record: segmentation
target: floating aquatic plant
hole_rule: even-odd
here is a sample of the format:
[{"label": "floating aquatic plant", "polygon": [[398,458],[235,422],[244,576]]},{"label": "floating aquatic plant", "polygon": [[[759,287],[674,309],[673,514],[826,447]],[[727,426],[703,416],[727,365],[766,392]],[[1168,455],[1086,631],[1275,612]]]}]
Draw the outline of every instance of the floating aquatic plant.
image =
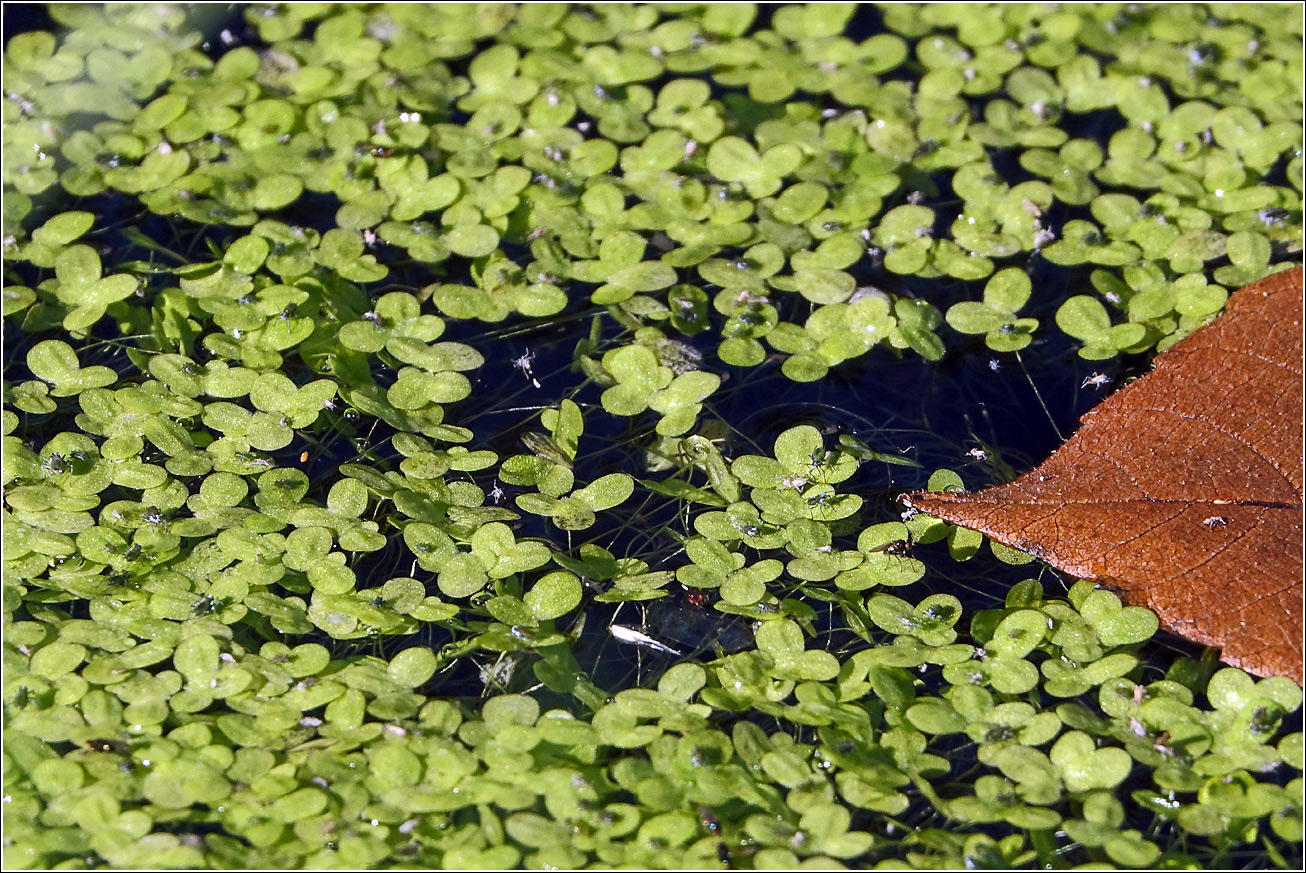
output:
[{"label": "floating aquatic plant", "polygon": [[[12,35],[4,56],[5,866],[728,867],[1295,864],[1302,840],[1300,688],[1176,654],[1155,638],[1156,617],[1084,582],[1066,589],[1044,572],[1007,587],[993,575],[1028,558],[992,543],[989,570],[980,537],[888,506],[904,487],[946,488],[1012,469],[968,418],[970,452],[941,436],[942,423],[896,419],[917,403],[902,366],[1019,371],[1041,353],[1080,384],[1076,356],[1106,364],[1167,347],[1215,316],[1230,290],[1271,272],[1301,251],[1301,28],[1280,6],[651,5],[253,4],[232,15],[215,7],[50,5],[49,27]],[[825,390],[843,380],[889,398],[885,421],[817,422]]]}]

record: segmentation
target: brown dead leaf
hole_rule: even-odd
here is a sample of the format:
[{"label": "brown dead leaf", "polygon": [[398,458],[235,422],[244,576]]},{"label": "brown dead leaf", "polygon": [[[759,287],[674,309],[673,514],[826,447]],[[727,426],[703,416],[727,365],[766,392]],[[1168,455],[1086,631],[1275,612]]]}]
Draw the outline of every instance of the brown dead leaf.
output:
[{"label": "brown dead leaf", "polygon": [[1011,483],[975,493],[912,493],[899,498],[908,505],[1042,558],[1063,571],[1118,588],[1125,602],[1153,608],[1165,629],[1202,644],[1221,647],[1224,660],[1259,676],[1284,675],[1303,683],[1302,575],[1303,397],[1302,342],[1303,271],[1299,268],[1271,275],[1232,294],[1224,314],[1159,356],[1151,373],[1119,391],[1082,417],[1079,431],[1040,466]]}]

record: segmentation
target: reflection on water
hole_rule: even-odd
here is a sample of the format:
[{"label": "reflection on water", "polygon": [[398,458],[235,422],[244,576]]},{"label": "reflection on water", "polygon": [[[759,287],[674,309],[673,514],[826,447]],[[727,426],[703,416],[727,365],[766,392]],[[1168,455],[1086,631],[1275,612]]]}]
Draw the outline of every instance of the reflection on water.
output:
[{"label": "reflection on water", "polygon": [[708,606],[699,606],[679,597],[667,597],[649,602],[621,604],[606,623],[589,623],[575,650],[576,657],[599,687],[612,691],[634,686],[651,684],[670,666],[683,661],[711,661],[721,656],[754,647],[752,623],[739,617],[720,613]]},{"label": "reflection on water", "polygon": [[697,607],[686,601],[673,598],[667,598],[651,603],[647,610],[647,623],[642,631],[668,647],[682,651],[686,657],[697,657],[705,653],[726,654],[753,647],[753,633],[748,623],[736,616],[725,615],[707,607]]}]

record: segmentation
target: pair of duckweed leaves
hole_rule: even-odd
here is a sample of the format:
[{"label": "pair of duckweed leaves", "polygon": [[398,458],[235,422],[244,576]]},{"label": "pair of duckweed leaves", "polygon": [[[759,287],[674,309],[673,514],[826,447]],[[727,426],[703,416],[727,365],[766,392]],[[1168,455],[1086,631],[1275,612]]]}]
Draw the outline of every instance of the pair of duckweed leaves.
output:
[{"label": "pair of duckweed leaves", "polygon": [[596,513],[611,509],[626,501],[634,493],[634,480],[627,474],[613,473],[602,476],[582,488],[574,489],[575,481],[572,469],[583,428],[583,419],[579,408],[573,401],[563,400],[558,409],[546,409],[541,419],[551,435],[528,433],[522,441],[535,451],[533,455],[519,455],[507,458],[500,468],[500,477],[505,484],[536,487],[539,493],[518,495],[515,502],[523,511],[550,518],[555,525],[564,530],[582,530],[594,524]]},{"label": "pair of duckweed leaves", "polygon": [[57,299],[68,311],[62,321],[63,327],[76,336],[84,335],[88,329],[100,320],[114,304],[132,296],[138,291],[139,281],[133,276],[122,274],[103,276],[101,260],[97,252],[86,245],[74,245],[60,249],[54,259],[55,278],[42,283],[39,290]]},{"label": "pair of duckweed leaves", "polygon": [[719,387],[721,380],[717,375],[696,369],[690,369],[677,373],[673,367],[662,364],[656,352],[646,346],[635,344],[621,347],[605,353],[601,362],[603,373],[613,384],[604,391],[600,400],[605,410],[615,415],[634,416],[649,408],[662,414],[655,431],[666,436],[679,436],[692,428],[701,410],[701,403]]}]

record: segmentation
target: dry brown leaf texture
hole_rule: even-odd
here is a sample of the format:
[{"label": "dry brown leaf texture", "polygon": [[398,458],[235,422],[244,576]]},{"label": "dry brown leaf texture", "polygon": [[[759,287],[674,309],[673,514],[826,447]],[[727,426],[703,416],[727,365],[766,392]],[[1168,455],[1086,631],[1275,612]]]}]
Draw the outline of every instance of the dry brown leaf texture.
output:
[{"label": "dry brown leaf texture", "polygon": [[908,505],[1037,556],[1065,572],[1118,588],[1125,602],[1153,608],[1165,629],[1205,645],[1221,647],[1224,660],[1259,676],[1284,675],[1302,683],[1303,271],[1299,268],[1273,274],[1232,294],[1223,315],[1157,357],[1153,370],[1084,415],[1077,433],[1036,469],[1010,483],[975,493],[913,493],[899,498]]}]

